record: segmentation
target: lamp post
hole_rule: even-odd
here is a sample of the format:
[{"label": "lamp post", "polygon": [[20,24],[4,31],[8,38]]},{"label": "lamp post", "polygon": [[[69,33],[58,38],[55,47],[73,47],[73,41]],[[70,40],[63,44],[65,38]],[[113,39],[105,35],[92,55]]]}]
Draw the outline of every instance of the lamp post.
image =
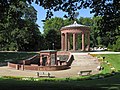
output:
[{"label": "lamp post", "polygon": [[53,49],[54,51],[54,43],[52,43]]}]

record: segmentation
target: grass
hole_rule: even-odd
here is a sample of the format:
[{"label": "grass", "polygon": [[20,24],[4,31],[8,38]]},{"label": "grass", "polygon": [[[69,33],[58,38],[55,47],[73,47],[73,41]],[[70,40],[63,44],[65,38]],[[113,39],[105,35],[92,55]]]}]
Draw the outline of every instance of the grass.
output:
[{"label": "grass", "polygon": [[[104,70],[102,72],[103,74],[107,73],[111,73],[111,68],[114,67],[115,69],[115,71],[119,71],[120,69],[120,54],[103,54],[96,56],[99,57],[105,57],[104,61],[102,63],[103,68],[104,66]],[[106,63],[104,62],[107,62],[111,65],[109,65]]]},{"label": "grass", "polygon": [[[39,81],[33,81],[19,80],[19,78],[0,78],[0,90],[120,90],[120,73],[116,73],[115,75],[111,75],[110,77],[103,77],[95,79],[93,77],[99,76],[98,75],[87,77],[83,77],[83,79],[79,78],[65,78],[59,79],[61,78],[55,79],[39,79]],[[32,55],[35,55],[35,53],[16,53],[0,53],[0,60],[5,61],[3,60],[9,59],[16,60],[26,58]],[[105,54],[107,55],[98,55],[98,57],[105,57],[105,61],[108,61],[117,71],[120,70],[120,55],[116,54],[117,55],[108,54],[110,55]],[[107,76],[107,74],[111,72],[110,66],[105,63],[102,63],[103,67],[104,65],[104,69],[101,73],[101,75],[104,74],[103,76]]]},{"label": "grass", "polygon": [[113,54],[115,55],[111,54],[109,55],[103,55],[101,56],[105,56],[107,61],[111,63],[113,67],[114,67],[118,70],[120,70],[120,54],[115,54],[117,55]]},{"label": "grass", "polygon": [[12,79],[0,79],[0,86],[1,90],[34,90],[32,89],[37,90],[119,90],[120,88],[120,75],[119,73],[113,76],[101,79],[89,80],[72,79],[61,79],[63,80],[58,79],[51,81],[53,80],[48,80],[46,79],[38,81],[24,81]]},{"label": "grass", "polygon": [[0,62],[11,61],[23,60],[29,58],[37,53],[27,52],[0,52]]}]

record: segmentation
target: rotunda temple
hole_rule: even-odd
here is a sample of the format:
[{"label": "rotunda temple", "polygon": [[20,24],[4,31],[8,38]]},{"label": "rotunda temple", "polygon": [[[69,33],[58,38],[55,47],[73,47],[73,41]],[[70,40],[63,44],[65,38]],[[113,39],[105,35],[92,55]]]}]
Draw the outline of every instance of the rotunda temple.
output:
[{"label": "rotunda temple", "polygon": [[[77,50],[86,51],[84,50],[89,51],[90,47],[90,28],[87,26],[79,24],[75,21],[73,24],[66,26],[62,27],[60,31],[61,31],[61,50],[63,51],[67,51],[71,50],[70,45],[70,38],[72,33],[72,39],[73,37],[72,43],[73,45],[72,50],[75,51]],[[78,40],[77,39],[79,34],[83,34],[81,35],[82,39],[82,46],[81,44],[82,48],[81,49],[77,48],[78,42]],[[85,47],[85,40],[86,39],[86,42],[87,40],[87,44]],[[85,37],[86,34],[86,37],[88,38],[86,38]]]}]

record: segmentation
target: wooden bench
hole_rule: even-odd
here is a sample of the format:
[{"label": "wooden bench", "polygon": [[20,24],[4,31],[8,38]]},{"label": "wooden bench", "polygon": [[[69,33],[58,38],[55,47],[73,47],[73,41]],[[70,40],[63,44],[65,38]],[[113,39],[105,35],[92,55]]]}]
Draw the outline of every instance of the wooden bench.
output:
[{"label": "wooden bench", "polygon": [[52,75],[48,72],[37,72],[37,77],[43,77],[50,78],[54,78],[56,76],[50,76]]},{"label": "wooden bench", "polygon": [[90,75],[92,71],[93,70],[86,70],[78,72],[78,75],[85,76]]}]

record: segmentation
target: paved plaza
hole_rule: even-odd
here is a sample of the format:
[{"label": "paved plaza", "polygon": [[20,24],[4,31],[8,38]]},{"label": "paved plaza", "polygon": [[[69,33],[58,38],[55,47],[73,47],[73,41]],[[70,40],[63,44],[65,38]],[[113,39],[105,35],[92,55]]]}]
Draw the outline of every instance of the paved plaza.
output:
[{"label": "paved plaza", "polygon": [[78,72],[85,70],[92,70],[91,74],[96,74],[100,72],[97,70],[97,66],[99,66],[99,62],[98,62],[97,58],[93,57],[89,55],[87,54],[89,53],[72,53],[74,56],[74,60],[72,64],[70,69],[57,71],[40,71],[24,70],[25,71],[21,70],[17,70],[6,66],[0,67],[0,76],[14,76],[29,77],[37,77],[36,73],[39,72],[49,72],[51,75],[56,77],[57,78],[61,78],[74,77],[78,76]]}]

